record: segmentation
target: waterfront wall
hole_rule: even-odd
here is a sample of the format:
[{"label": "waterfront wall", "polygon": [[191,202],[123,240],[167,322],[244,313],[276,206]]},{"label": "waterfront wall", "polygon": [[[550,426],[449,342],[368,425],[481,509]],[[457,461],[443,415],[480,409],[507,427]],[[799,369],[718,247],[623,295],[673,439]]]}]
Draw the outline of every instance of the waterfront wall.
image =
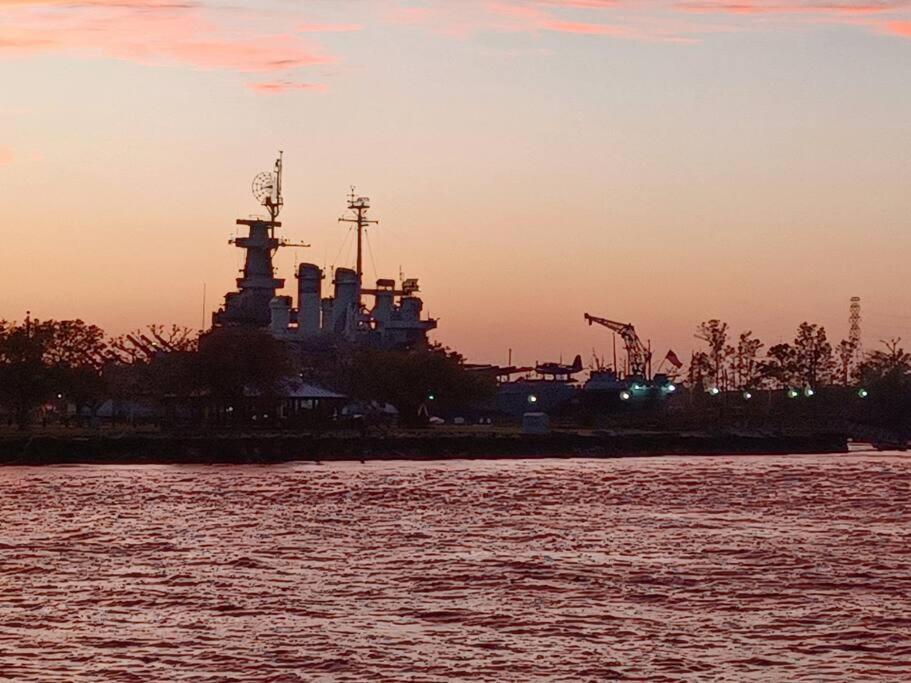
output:
[{"label": "waterfront wall", "polygon": [[295,435],[167,435],[93,436],[81,438],[45,436],[8,437],[0,441],[0,464],[15,465],[98,463],[218,463],[231,464],[288,462],[292,461],[403,460],[602,457],[607,458],[671,455],[733,455],[839,453],[848,451],[845,435],[830,433],[775,435],[716,433],[664,433],[636,434],[600,433],[588,434],[564,432],[545,435],[487,434],[448,435],[430,434],[354,437]]}]

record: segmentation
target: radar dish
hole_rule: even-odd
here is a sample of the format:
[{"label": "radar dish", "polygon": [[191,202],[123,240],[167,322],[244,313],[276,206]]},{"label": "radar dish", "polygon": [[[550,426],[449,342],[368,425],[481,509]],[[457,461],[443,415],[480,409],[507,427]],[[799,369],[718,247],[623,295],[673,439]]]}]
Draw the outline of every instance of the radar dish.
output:
[{"label": "radar dish", "polygon": [[275,187],[275,177],[273,173],[269,172],[263,172],[255,176],[252,185],[252,192],[254,196],[261,205],[266,206],[271,205]]}]

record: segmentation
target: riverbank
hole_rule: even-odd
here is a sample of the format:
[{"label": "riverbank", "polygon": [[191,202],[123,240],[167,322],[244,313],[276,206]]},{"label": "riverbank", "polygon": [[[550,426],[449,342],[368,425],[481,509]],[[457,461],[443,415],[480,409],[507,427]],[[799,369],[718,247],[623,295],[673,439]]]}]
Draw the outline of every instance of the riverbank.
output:
[{"label": "riverbank", "polygon": [[671,455],[761,455],[848,452],[847,437],[832,433],[784,434],[736,433],[594,432],[555,432],[545,435],[525,435],[501,432],[441,433],[426,431],[375,436],[243,433],[181,434],[176,433],[104,434],[71,436],[10,434],[0,437],[0,465],[83,464],[265,464],[298,461],[484,459],[601,457],[608,458]]}]

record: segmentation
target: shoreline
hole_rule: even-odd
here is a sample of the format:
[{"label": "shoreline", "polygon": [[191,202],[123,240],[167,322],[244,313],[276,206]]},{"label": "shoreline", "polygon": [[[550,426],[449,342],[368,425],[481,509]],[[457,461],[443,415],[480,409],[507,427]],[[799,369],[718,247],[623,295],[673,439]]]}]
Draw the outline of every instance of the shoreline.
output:
[{"label": "shoreline", "polygon": [[835,433],[783,434],[713,433],[697,432],[687,433],[554,432],[546,435],[531,435],[492,433],[456,434],[399,434],[383,436],[351,436],[295,434],[182,434],[178,433],[80,436],[20,435],[0,437],[0,466],[78,464],[275,464],[299,461],[336,461],[401,460],[424,461],[460,459],[608,458],[698,455],[769,455],[839,453],[848,453],[847,436]]}]

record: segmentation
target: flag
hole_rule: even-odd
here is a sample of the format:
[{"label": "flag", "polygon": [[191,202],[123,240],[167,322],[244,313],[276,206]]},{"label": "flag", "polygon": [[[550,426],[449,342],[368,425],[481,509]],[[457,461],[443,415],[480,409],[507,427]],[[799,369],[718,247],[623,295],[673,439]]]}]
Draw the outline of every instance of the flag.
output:
[{"label": "flag", "polygon": [[682,369],[683,365],[679,358],[673,350],[669,350],[665,358],[669,362],[678,369]]}]

